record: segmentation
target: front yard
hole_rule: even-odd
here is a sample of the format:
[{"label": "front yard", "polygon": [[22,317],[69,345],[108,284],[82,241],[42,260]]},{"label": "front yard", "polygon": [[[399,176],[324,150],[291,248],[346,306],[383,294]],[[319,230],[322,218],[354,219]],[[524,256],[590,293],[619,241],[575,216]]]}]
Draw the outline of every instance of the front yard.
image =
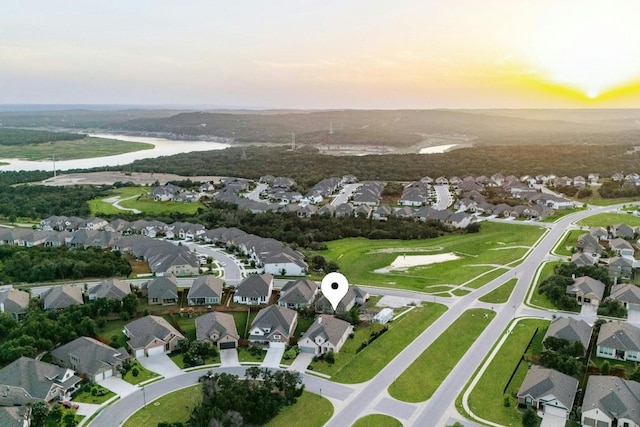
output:
[{"label": "front yard", "polygon": [[[122,378],[124,380],[131,384],[136,385],[145,381],[159,377],[159,375],[153,372],[148,370],[141,365],[139,361],[134,359],[132,360],[130,368]],[[138,373],[134,375],[135,371]]]}]

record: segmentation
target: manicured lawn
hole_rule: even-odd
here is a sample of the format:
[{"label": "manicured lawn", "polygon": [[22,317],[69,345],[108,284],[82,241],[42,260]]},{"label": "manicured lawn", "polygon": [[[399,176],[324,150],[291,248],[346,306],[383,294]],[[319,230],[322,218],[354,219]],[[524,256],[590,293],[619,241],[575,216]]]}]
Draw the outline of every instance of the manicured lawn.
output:
[{"label": "manicured lawn", "polygon": [[278,415],[265,425],[267,427],[287,427],[291,426],[302,427],[321,427],[330,419],[333,414],[333,406],[329,400],[315,394],[308,392],[304,392],[294,405],[283,408]]},{"label": "manicured lawn", "polygon": [[[479,233],[459,235],[449,235],[434,239],[410,241],[394,240],[369,240],[362,238],[351,238],[328,242],[326,251],[316,252],[329,260],[337,261],[341,271],[347,277],[350,283],[403,288],[413,290],[431,292],[434,286],[466,283],[480,274],[495,269],[491,264],[505,265],[520,259],[544,232],[543,228],[524,225],[483,222]],[[455,260],[410,268],[405,271],[394,271],[387,273],[375,273],[374,270],[389,266],[400,255],[433,255],[452,253],[461,258]],[[483,280],[476,283],[472,287],[479,287],[492,278],[488,274]]]},{"label": "manicured lawn", "polygon": [[561,218],[570,214],[584,210],[581,208],[576,208],[572,209],[565,209],[555,210],[553,215],[550,216],[542,219],[542,222],[549,223],[555,222],[556,221]]},{"label": "manicured lawn", "polygon": [[[100,404],[105,402],[115,396],[115,394],[109,390],[97,384],[93,384],[72,396],[72,400],[75,402],[80,402],[94,404]],[[96,389],[96,395],[93,395],[91,391],[92,389]]]},{"label": "manicured lawn", "polygon": [[[196,337],[195,316],[190,318],[188,315],[181,316],[178,314],[174,315],[176,322],[181,330],[182,330],[186,338],[191,341],[195,341]],[[165,314],[165,320],[172,324],[171,316]]]},{"label": "manicured lawn", "polygon": [[587,232],[583,230],[570,230],[566,235],[562,242],[555,248],[555,254],[563,256],[571,256],[573,252],[572,251],[576,244],[579,236]]},{"label": "manicured lawn", "polygon": [[[44,426],[45,427],[62,427],[65,425],[63,420],[65,415],[69,413],[73,413],[75,414],[76,410],[70,409],[64,409],[62,413],[62,417],[59,422],[57,422],[50,418],[45,419]],[[76,422],[76,426],[84,417],[85,416],[76,415],[74,417],[74,418]]]},{"label": "manicured lawn", "polygon": [[596,206],[607,206],[626,203],[629,204],[639,201],[637,198],[620,198],[614,199],[596,198],[591,199],[587,199],[586,203]]},{"label": "manicured lawn", "polygon": [[195,385],[174,392],[161,397],[152,402],[147,402],[147,406],[141,409],[135,413],[125,422],[124,427],[155,426],[161,422],[184,422],[188,420],[193,409],[202,402],[202,393],[201,385]]},{"label": "manicured lawn", "polygon": [[[159,375],[153,372],[148,370],[141,365],[136,359],[131,362],[131,367],[123,377],[123,381],[124,380],[134,385],[136,385],[142,382],[149,380],[153,378],[159,377]],[[132,371],[135,367],[138,371],[138,375],[134,376]]]},{"label": "manicured lawn", "polygon": [[379,414],[371,414],[357,420],[351,427],[402,427],[403,425],[401,422],[394,418],[387,415]]},{"label": "manicured lawn", "polygon": [[[518,391],[528,370],[528,366],[526,362],[521,363],[519,369],[503,395],[503,391],[511,375],[524,351],[536,328],[540,328],[537,337],[540,341],[545,333],[549,322],[544,320],[525,319],[518,322],[498,352],[469,396],[469,406],[476,415],[485,419],[505,426],[512,425],[517,426],[521,425],[522,419],[521,413],[516,409],[516,401],[510,396]],[[510,397],[510,407],[504,407],[504,397]]]},{"label": "manicured lawn", "polygon": [[325,362],[312,362],[312,367],[319,372],[331,375],[331,381],[346,383],[360,383],[371,379],[381,370],[421,333],[426,329],[446,311],[446,306],[439,304],[425,303],[423,307],[417,307],[405,315],[389,323],[389,330],[380,336],[363,350],[355,355],[355,350],[368,335],[368,330],[365,330],[365,337],[361,339],[348,339],[340,352],[336,356],[334,365],[329,365]]},{"label": "manicured lawn", "polygon": [[51,159],[52,154],[55,154],[57,160],[65,160],[98,157],[120,154],[154,148],[152,144],[91,137],[87,137],[83,139],[68,141],[57,141],[46,143],[10,146],[4,145],[0,146],[0,157],[5,158],[18,158],[30,160],[46,160]]},{"label": "manicured lawn", "polygon": [[640,225],[640,217],[635,215],[622,213],[603,213],[583,219],[577,224],[590,227],[599,226],[604,227],[622,223],[634,227]]},{"label": "manicured lawn", "polygon": [[461,358],[490,322],[495,315],[494,311],[482,309],[471,309],[466,311],[411,364],[391,385],[388,389],[390,395],[397,399],[408,402],[421,402],[429,399]]},{"label": "manicured lawn", "polygon": [[[152,198],[138,197],[147,193],[151,190],[151,187],[127,187],[111,190],[109,197],[120,197],[121,201],[120,206],[139,210],[146,214],[158,215],[176,213],[193,214],[197,213],[198,209],[203,207],[202,203],[165,202],[156,202]],[[114,208],[110,202],[104,202],[105,197],[102,197],[89,201],[90,210],[92,215],[105,215],[122,213],[122,211]]]},{"label": "manicured lawn", "polygon": [[295,333],[295,337],[300,337],[303,333],[307,331],[309,327],[313,324],[314,318],[315,317],[306,317],[298,316],[297,327],[296,325]]},{"label": "manicured lawn", "polygon": [[517,282],[517,279],[511,279],[506,283],[489,293],[478,299],[482,302],[494,304],[499,304],[507,302]]},{"label": "manicured lawn", "polygon": [[[181,370],[185,369],[186,367],[183,361],[183,354],[178,352],[172,352],[169,357]],[[219,354],[215,357],[209,357],[204,360],[204,365],[219,364],[221,360]],[[191,367],[194,368],[196,367]]]},{"label": "manicured lawn", "polygon": [[110,320],[106,322],[104,329],[96,328],[97,333],[98,337],[107,343],[109,343],[114,335],[118,336],[121,344],[126,343],[126,337],[123,332],[124,326],[128,321],[126,322],[122,320]]},{"label": "manicured lawn", "polygon": [[246,338],[246,333],[248,330],[247,323],[248,315],[248,311],[238,312],[234,311],[229,313],[234,317],[234,320],[238,333],[241,338]]},{"label": "manicured lawn", "polygon": [[259,354],[255,355],[255,356],[250,353],[247,347],[238,347],[237,352],[238,350],[238,356],[239,362],[262,362],[266,354],[266,349]]},{"label": "manicured lawn", "polygon": [[530,302],[532,306],[550,309],[551,310],[558,310],[554,303],[548,298],[546,294],[542,294],[538,292],[539,287],[542,282],[546,279],[554,274],[554,267],[562,263],[563,262],[549,262],[544,264],[540,274],[535,288],[531,296]]}]

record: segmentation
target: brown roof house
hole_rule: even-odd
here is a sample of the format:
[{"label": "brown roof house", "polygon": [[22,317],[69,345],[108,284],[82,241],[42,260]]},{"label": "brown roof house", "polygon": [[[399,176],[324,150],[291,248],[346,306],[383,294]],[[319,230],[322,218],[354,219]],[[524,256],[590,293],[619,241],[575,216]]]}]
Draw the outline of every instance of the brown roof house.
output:
[{"label": "brown roof house", "polygon": [[531,406],[545,414],[550,414],[567,419],[571,411],[577,390],[578,386],[578,380],[570,376],[551,369],[544,368],[534,364],[529,370],[522,385],[519,390],[517,396],[519,405]]},{"label": "brown roof house", "polygon": [[128,344],[136,357],[148,356],[156,354],[169,353],[176,349],[178,342],[186,338],[172,326],[163,318],[158,316],[149,315],[128,323],[124,327],[123,332],[128,338]]},{"label": "brown roof house", "polygon": [[329,315],[319,315],[298,342],[298,346],[301,352],[312,353],[317,355],[326,353],[330,351],[337,353],[341,348],[353,331],[353,326],[347,322]]},{"label": "brown roof house", "polygon": [[587,276],[582,276],[574,279],[574,284],[567,286],[566,294],[574,296],[579,305],[588,304],[598,305],[602,301],[606,285],[600,281]]},{"label": "brown roof house", "polygon": [[217,345],[220,350],[227,349],[235,349],[238,345],[239,336],[233,316],[231,314],[219,312],[211,312],[195,318],[196,330],[196,337],[198,341],[208,340]]},{"label": "brown roof house", "polygon": [[21,320],[28,308],[30,297],[29,293],[12,288],[0,292],[0,312],[10,313],[16,320]]},{"label": "brown roof house", "polygon": [[297,322],[298,313],[296,311],[276,305],[271,305],[259,311],[251,325],[249,336],[249,341],[253,344],[283,345],[288,343],[290,338],[293,337]]}]

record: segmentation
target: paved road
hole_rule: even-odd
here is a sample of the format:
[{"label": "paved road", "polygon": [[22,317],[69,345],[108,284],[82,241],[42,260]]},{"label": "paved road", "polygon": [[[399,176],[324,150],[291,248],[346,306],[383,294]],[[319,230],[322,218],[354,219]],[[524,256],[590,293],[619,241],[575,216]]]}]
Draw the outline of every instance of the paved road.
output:
[{"label": "paved road", "polygon": [[437,198],[437,204],[433,205],[433,209],[438,210],[444,210],[448,208],[453,202],[453,201],[448,185],[433,185],[436,192]]},{"label": "paved road", "polygon": [[362,184],[358,183],[351,184],[346,184],[341,192],[332,200],[331,205],[336,206],[347,202],[352,195]]},{"label": "paved road", "polygon": [[262,202],[265,200],[261,200],[259,196],[264,191],[268,188],[268,184],[264,183],[258,183],[254,189],[254,190],[245,194],[245,197],[251,200]]},{"label": "paved road", "polygon": [[192,242],[183,242],[184,245],[197,252],[206,256],[210,256],[216,260],[219,264],[223,265],[224,273],[222,278],[227,284],[236,285],[242,280],[243,276],[241,267],[238,265],[238,261],[233,257],[219,249],[207,246],[203,246]]}]

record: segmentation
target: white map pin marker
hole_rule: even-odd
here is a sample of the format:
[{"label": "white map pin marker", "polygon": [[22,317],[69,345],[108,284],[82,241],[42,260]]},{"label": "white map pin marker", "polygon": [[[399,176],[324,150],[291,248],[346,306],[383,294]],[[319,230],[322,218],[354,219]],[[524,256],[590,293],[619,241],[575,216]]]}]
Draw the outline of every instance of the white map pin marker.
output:
[{"label": "white map pin marker", "polygon": [[337,272],[333,272],[326,275],[321,282],[321,290],[323,294],[331,304],[335,312],[338,305],[347,293],[349,286],[349,284],[345,276]]}]

